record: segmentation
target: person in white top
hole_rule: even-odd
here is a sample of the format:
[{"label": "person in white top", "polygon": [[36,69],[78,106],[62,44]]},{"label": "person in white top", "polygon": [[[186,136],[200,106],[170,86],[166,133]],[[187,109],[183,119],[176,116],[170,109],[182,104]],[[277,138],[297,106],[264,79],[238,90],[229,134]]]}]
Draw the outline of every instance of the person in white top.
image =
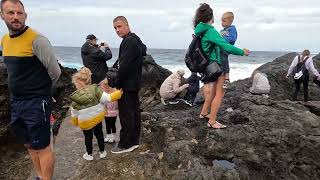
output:
[{"label": "person in white top", "polygon": [[301,83],[303,83],[304,91],[304,101],[307,102],[308,100],[308,88],[309,76],[309,72],[311,72],[315,75],[319,81],[320,79],[320,75],[318,71],[314,66],[313,60],[311,56],[310,55],[310,51],[308,50],[304,50],[301,55],[297,55],[292,62],[290,67],[286,76],[288,80],[291,75],[294,79],[295,85],[295,90],[293,96],[293,100],[296,101],[300,88]]}]

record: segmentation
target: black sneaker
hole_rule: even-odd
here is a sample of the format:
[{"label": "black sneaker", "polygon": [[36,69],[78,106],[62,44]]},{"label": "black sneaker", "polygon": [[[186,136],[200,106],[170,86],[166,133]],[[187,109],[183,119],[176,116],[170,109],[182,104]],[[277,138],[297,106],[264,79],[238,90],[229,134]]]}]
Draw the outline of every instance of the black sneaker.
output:
[{"label": "black sneaker", "polygon": [[191,107],[193,106],[193,104],[191,100],[183,100],[184,103]]},{"label": "black sneaker", "polygon": [[118,147],[120,146],[114,146],[116,147],[112,148],[111,153],[116,154],[126,153],[131,152],[140,147],[138,146],[140,145],[135,145],[131,147],[126,149],[124,148]]}]

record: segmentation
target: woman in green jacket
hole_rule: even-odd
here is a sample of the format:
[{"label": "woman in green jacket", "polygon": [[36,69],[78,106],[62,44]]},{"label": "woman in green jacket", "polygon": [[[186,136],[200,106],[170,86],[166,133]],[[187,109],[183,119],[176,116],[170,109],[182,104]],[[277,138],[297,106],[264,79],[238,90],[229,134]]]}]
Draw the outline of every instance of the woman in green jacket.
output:
[{"label": "woman in green jacket", "polygon": [[[214,22],[213,11],[211,7],[207,4],[203,2],[197,10],[194,20],[195,35],[202,37],[201,41],[201,45],[204,52],[207,56],[210,62],[214,62],[215,61],[219,64],[221,64],[220,57],[220,48],[232,54],[237,55],[249,55],[249,50],[245,49],[240,49],[228,43],[212,25]],[[208,123],[208,127],[219,129],[227,127],[216,121],[218,111],[222,102],[224,96],[224,92],[223,85],[225,78],[225,74],[222,74],[215,83],[213,82],[204,82],[205,84],[203,88],[205,99],[202,110],[200,114],[200,119],[209,119]],[[210,107],[210,115],[208,112]]]}]

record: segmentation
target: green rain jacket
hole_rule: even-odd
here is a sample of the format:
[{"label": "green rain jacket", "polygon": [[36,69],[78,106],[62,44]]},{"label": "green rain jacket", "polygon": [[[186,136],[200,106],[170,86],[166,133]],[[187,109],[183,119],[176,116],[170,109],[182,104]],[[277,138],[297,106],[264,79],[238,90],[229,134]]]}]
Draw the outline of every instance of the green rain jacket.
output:
[{"label": "green rain jacket", "polygon": [[216,29],[211,25],[204,23],[201,22],[196,26],[195,31],[195,35],[198,37],[202,37],[201,42],[202,48],[204,52],[208,57],[210,61],[210,62],[217,61],[218,64],[221,64],[220,57],[220,50],[222,49],[230,53],[231,54],[244,56],[244,51],[232,45],[224,39]]}]

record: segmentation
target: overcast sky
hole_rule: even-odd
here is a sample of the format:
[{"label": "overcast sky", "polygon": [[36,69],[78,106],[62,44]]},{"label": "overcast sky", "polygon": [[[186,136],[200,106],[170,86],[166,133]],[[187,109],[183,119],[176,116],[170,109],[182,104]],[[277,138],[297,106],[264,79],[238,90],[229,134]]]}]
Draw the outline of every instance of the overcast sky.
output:
[{"label": "overcast sky", "polygon": [[[27,24],[49,38],[53,45],[58,46],[81,46],[85,40],[86,35],[92,33],[96,35],[99,39],[107,42],[112,47],[118,47],[121,41],[114,31],[112,24],[113,18],[119,15],[123,15],[128,18],[132,31],[139,35],[146,45],[150,48],[186,49],[191,39],[191,34],[193,33],[192,20],[196,9],[201,2],[207,2],[213,7],[215,19],[214,27],[220,31],[221,25],[220,18],[224,11],[232,11],[236,14],[234,23],[238,31],[238,39],[236,45],[241,48],[246,47],[252,50],[283,51],[299,51],[307,47],[314,52],[320,52],[320,35],[317,34],[320,30],[320,1],[318,0],[243,0],[220,0],[210,1],[188,0],[141,0],[137,1],[129,0],[100,0],[92,1],[84,0],[70,1],[64,0],[47,1],[29,0],[24,2],[28,17]],[[7,32],[5,24],[2,21],[0,31],[1,35]]]}]

